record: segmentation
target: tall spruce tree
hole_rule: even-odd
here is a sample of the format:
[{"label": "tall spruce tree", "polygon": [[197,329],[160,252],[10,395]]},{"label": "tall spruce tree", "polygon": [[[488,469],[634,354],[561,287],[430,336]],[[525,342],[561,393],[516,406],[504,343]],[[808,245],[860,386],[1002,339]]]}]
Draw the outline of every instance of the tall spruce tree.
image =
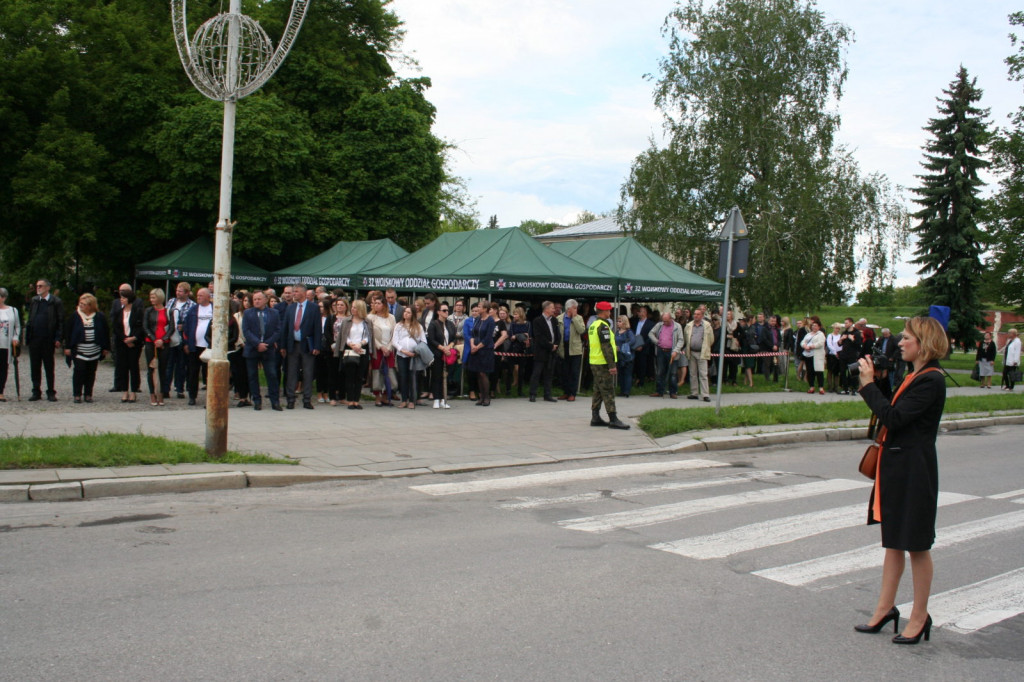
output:
[{"label": "tall spruce tree", "polygon": [[930,120],[925,128],[934,137],[925,144],[925,160],[921,163],[928,173],[918,176],[923,185],[913,190],[920,198],[914,200],[923,208],[913,215],[919,222],[915,229],[918,242],[914,263],[919,264],[922,290],[929,305],[950,306],[949,336],[953,342],[973,345],[979,337],[978,326],[985,323],[979,293],[982,276],[981,255],[984,236],[978,225],[985,205],[979,193],[984,184],[978,176],[979,170],[990,166],[982,156],[991,136],[987,120],[989,111],[975,106],[983,94],[962,65],[956,77],[938,100],[938,117]]}]

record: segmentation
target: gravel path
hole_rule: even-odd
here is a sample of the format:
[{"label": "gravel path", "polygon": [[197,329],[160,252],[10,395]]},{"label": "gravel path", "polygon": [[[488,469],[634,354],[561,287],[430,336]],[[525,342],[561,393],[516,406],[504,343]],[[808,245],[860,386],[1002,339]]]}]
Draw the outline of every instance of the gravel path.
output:
[{"label": "gravel path", "polygon": [[141,392],[137,394],[138,403],[121,403],[122,392],[108,392],[113,385],[114,365],[110,360],[102,361],[98,366],[93,398],[93,403],[74,404],[72,400],[72,371],[65,363],[62,356],[57,356],[55,364],[55,386],[58,402],[52,403],[45,400],[45,372],[41,383],[44,399],[36,402],[28,402],[31,392],[30,366],[27,352],[19,359],[21,384],[21,403],[16,398],[13,363],[9,368],[9,374],[4,394],[8,402],[0,404],[0,413],[22,413],[49,412],[64,413],[79,409],[91,412],[133,412],[143,410],[152,410],[203,409],[205,392],[200,390],[197,407],[188,408],[186,399],[176,399],[173,392],[163,408],[152,407],[149,403],[149,396],[144,372],[141,376]]}]

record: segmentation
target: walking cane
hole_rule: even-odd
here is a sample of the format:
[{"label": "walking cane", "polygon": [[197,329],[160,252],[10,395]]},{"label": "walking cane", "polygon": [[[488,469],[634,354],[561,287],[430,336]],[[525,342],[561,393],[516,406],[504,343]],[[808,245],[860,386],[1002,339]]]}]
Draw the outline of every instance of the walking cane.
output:
[{"label": "walking cane", "polygon": [[17,402],[21,401],[20,387],[19,360],[21,349],[21,345],[20,343],[12,347],[12,354]]}]

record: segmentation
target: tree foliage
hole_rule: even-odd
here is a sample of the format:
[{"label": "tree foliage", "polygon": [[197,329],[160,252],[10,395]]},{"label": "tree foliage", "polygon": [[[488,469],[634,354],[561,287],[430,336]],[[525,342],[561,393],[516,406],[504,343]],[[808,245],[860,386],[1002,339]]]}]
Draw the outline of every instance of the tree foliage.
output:
[{"label": "tree foliage", "polygon": [[951,311],[948,333],[955,343],[972,346],[980,337],[977,327],[985,323],[979,294],[983,235],[978,225],[984,209],[983,201],[979,195],[983,183],[977,172],[990,164],[982,156],[991,137],[986,120],[988,111],[975,106],[983,94],[963,66],[938,102],[938,117],[930,120],[926,128],[933,137],[925,144],[925,160],[921,163],[928,173],[918,176],[923,185],[913,190],[919,197],[914,201],[922,207],[914,216],[919,222],[915,229],[918,239],[916,255],[912,262],[920,265],[921,288],[929,304],[949,306]]},{"label": "tree foliage", "polygon": [[518,227],[530,235],[536,236],[550,232],[560,227],[558,223],[548,222],[532,219],[526,219]]},{"label": "tree foliage", "polygon": [[[5,0],[0,5],[0,238],[0,270],[8,279],[49,277],[62,282],[76,266],[90,279],[122,281],[136,264],[212,231],[218,209],[222,105],[203,98],[188,81],[178,60],[167,3],[147,0]],[[399,79],[390,64],[400,57],[402,25],[385,0],[319,0],[312,4],[296,43],[278,73],[260,90],[238,105],[233,203],[236,253],[272,270],[309,257],[338,241],[389,237],[410,250],[430,241],[440,230],[441,213],[463,212],[459,220],[475,219],[475,208],[458,189],[461,181],[445,170],[446,145],[432,133],[435,111],[426,97],[429,78]],[[277,40],[284,28],[292,0],[265,0],[242,5]],[[222,9],[218,0],[189,1],[190,30]]]},{"label": "tree foliage", "polygon": [[[987,241],[990,253],[985,265],[982,292],[986,299],[1024,311],[1024,106],[1010,116],[1010,128],[997,130],[990,146],[993,168],[1000,178],[998,190],[990,201]],[[1006,59],[1011,80],[1024,81],[1024,43],[1016,34],[1010,33],[1011,42],[1018,51]],[[1008,17],[1012,26],[1024,26],[1024,12],[1015,12]]]},{"label": "tree foliage", "polygon": [[[867,266],[871,280],[889,278],[909,227],[898,191],[881,175],[862,176],[852,156],[834,142],[840,115],[831,108],[840,97],[847,72],[843,53],[852,36],[848,27],[828,21],[811,0],[720,0],[707,8],[700,0],[690,0],[671,11],[663,30],[669,40],[669,55],[663,59],[654,99],[664,115],[668,143],[660,148],[654,143],[635,160],[622,192],[618,219],[641,240],[693,270],[714,277],[718,258],[718,235],[732,205],[740,208],[751,230],[750,277],[736,282],[736,298],[743,303],[784,309],[813,307],[844,300],[850,295],[859,263]],[[871,245],[867,251],[858,248],[858,242]]]}]

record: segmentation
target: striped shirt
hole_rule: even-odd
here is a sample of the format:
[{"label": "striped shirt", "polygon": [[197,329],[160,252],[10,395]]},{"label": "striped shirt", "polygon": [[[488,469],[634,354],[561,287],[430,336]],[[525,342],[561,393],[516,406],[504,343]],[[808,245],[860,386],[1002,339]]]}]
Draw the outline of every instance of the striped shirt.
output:
[{"label": "striped shirt", "polygon": [[96,341],[95,324],[84,324],[84,341],[77,346],[76,353],[76,359],[84,361],[94,361],[99,359],[101,355],[101,349],[99,345]]}]

